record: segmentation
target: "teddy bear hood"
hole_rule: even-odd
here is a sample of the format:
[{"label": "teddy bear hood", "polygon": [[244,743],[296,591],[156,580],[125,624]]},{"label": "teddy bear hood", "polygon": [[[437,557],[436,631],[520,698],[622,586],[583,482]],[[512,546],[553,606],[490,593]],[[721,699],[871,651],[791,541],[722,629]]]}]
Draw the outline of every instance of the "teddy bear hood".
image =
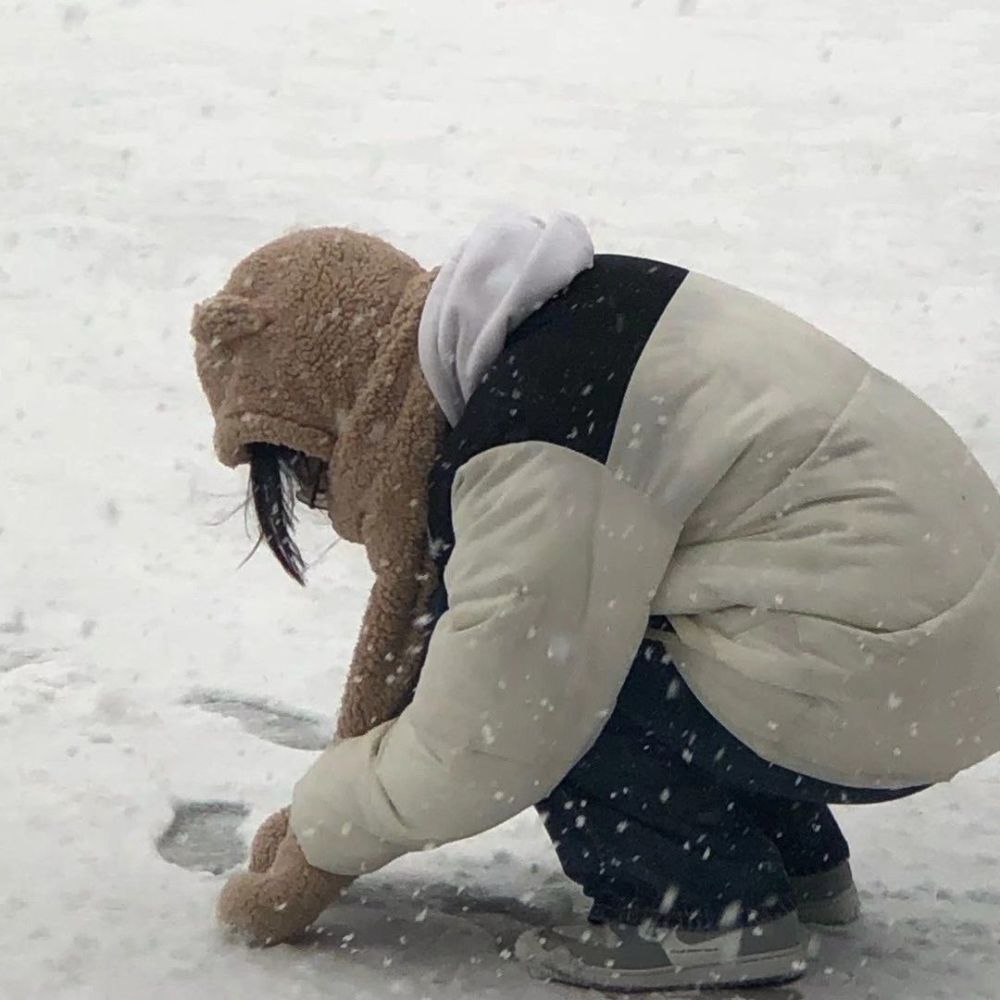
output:
[{"label": "teddy bear hood", "polygon": [[231,467],[248,461],[247,445],[257,442],[283,445],[324,460],[328,459],[373,365],[380,341],[385,338],[408,284],[426,274],[413,259],[378,238],[340,228],[317,228],[286,235],[260,248],[237,265],[221,291],[195,307],[192,329],[198,374],[215,418],[214,445],[220,461]]}]

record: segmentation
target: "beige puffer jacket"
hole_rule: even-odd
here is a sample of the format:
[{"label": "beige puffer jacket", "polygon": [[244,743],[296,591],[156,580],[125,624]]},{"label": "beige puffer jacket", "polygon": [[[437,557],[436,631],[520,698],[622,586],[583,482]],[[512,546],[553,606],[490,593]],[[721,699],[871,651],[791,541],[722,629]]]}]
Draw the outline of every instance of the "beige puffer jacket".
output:
[{"label": "beige puffer jacket", "polygon": [[1000,749],[1000,496],[958,437],[912,394],[809,325],[760,299],[700,275],[689,274],[662,314],[632,375],[606,464],[556,445],[530,441],[486,450],[459,469],[451,496],[455,543],[446,574],[451,608],[435,628],[416,695],[399,718],[326,750],[296,788],[291,823],[311,864],[344,875],[373,870],[403,853],[474,834],[503,821],[545,796],[592,744],[612,708],[651,616],[667,615],[677,633],[661,636],[696,695],[720,721],[768,760],[843,785],[897,787],[940,781]]}]

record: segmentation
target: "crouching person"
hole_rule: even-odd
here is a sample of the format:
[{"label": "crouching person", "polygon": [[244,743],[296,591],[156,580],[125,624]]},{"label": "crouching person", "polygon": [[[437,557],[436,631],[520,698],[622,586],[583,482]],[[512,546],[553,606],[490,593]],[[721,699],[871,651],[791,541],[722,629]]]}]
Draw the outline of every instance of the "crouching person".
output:
[{"label": "crouching person", "polygon": [[430,273],[382,241],[345,230],[313,229],[276,240],[239,264],[224,290],[195,310],[197,366],[216,420],[216,452],[226,465],[246,464],[264,540],[298,580],[303,566],[291,532],[293,499],[327,509],[337,534],[364,545],[376,577],[340,709],[337,737],[296,786],[290,809],[265,822],[253,845],[249,872],[233,876],[219,901],[221,921],[260,942],[284,941],[302,930],[354,880],[402,855],[480,833],[537,804],[564,869],[594,902],[582,925],[526,932],[516,949],[533,974],[599,988],[658,989],[789,980],[804,971],[801,923],[846,924],[859,910],[845,843],[829,805],[888,801],[949,778],[1000,749],[1000,499],[990,480],[950,428],[912,394],[812,326],[743,291],[668,263],[594,253],[584,226],[569,214],[544,221],[510,214],[487,219],[440,269]]}]

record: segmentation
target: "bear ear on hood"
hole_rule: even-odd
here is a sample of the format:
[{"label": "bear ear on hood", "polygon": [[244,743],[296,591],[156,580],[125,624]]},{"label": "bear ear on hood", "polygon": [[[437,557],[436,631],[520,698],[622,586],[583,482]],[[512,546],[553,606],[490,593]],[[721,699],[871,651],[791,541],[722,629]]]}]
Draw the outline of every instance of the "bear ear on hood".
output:
[{"label": "bear ear on hood", "polygon": [[246,336],[250,336],[261,332],[271,324],[272,319],[257,301],[253,301],[245,297],[226,292],[221,292],[195,306],[192,327],[192,332],[197,342],[211,349]]}]

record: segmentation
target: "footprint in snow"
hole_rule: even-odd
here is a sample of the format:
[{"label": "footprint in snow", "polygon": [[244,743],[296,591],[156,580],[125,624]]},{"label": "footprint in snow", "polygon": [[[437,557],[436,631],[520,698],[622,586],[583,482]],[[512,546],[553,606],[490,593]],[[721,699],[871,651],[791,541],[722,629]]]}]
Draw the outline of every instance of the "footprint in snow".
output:
[{"label": "footprint in snow", "polygon": [[45,659],[46,655],[44,651],[33,649],[24,649],[0,647],[0,674],[11,672],[25,666],[41,662]]},{"label": "footprint in snow", "polygon": [[238,829],[250,811],[243,803],[219,801],[185,802],[177,804],[171,824],[157,840],[156,847],[161,856],[170,863],[189,870],[221,874],[241,864],[245,859],[247,848]]},{"label": "footprint in snow", "polygon": [[263,740],[288,748],[313,751],[323,751],[329,743],[332,727],[327,720],[262,699],[256,699],[225,692],[195,691],[184,700],[186,704],[196,705],[203,710],[237,720],[246,731]]},{"label": "footprint in snow", "polygon": [[[166,861],[190,870],[223,873],[243,863],[248,849],[240,834],[240,826],[250,810],[244,803],[216,801],[180,803],[176,808],[173,821],[157,842],[157,850]],[[184,699],[185,703],[239,722],[246,731],[263,740],[293,749],[321,751],[329,744],[331,726],[326,720],[264,700],[249,698],[228,692],[196,691]]]}]

